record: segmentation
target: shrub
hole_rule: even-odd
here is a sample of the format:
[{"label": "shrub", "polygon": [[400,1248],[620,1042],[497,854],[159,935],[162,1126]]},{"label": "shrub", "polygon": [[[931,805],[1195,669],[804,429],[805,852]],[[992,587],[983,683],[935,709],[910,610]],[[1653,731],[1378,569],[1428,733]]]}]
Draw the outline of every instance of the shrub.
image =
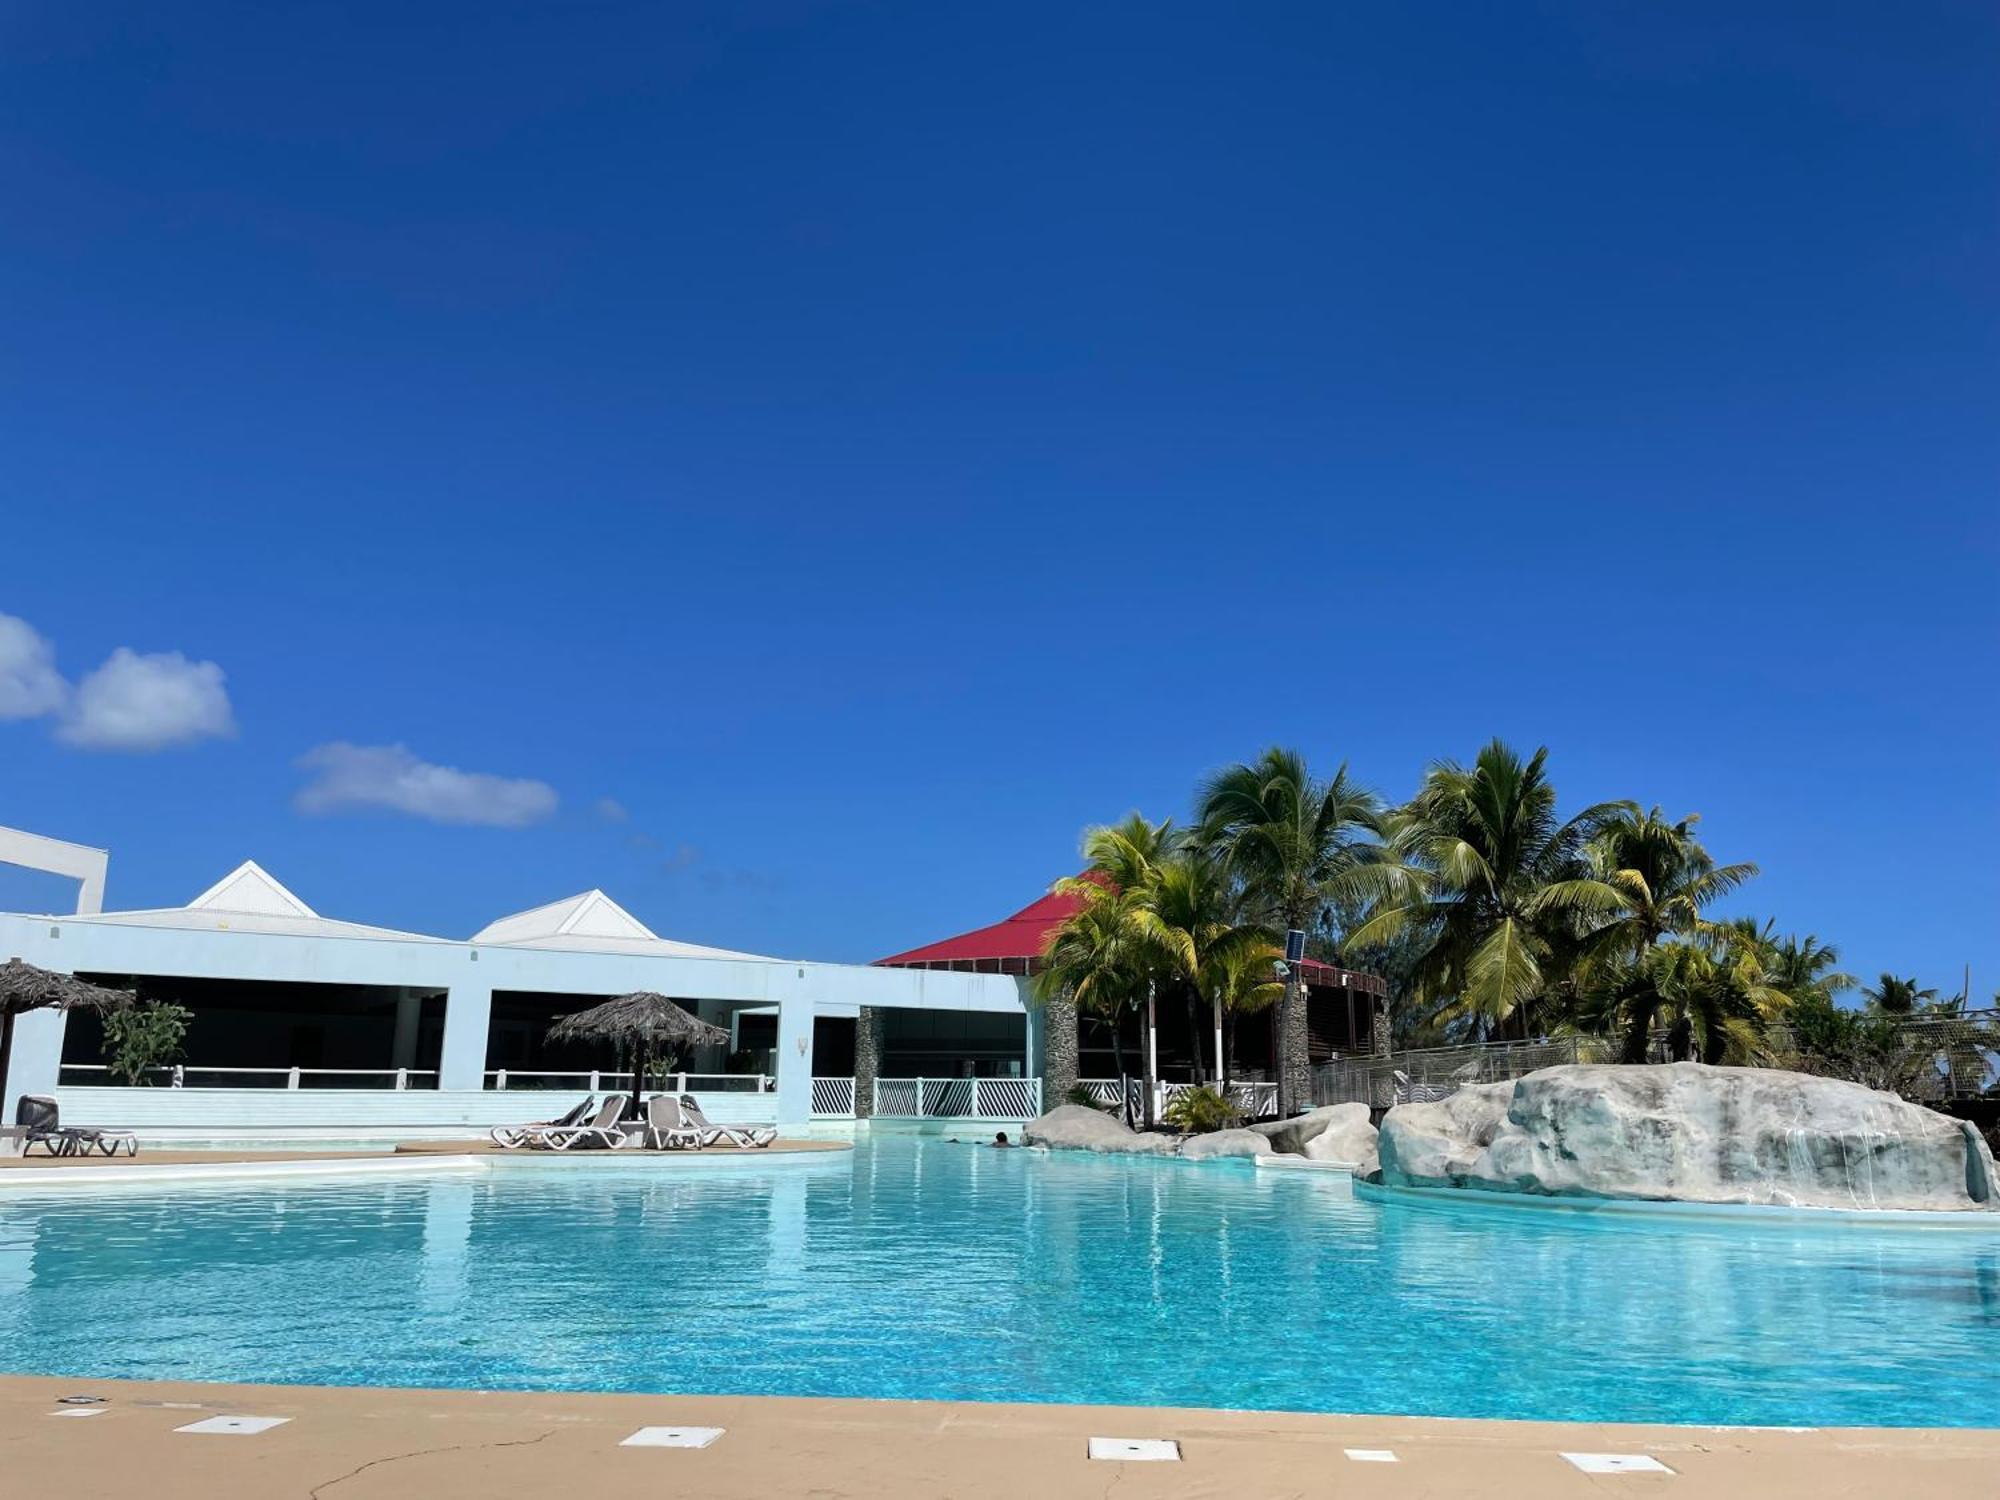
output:
[{"label": "shrub", "polygon": [[1239,1126],[1242,1117],[1233,1104],[1214,1088],[1205,1085],[1183,1091],[1170,1100],[1162,1114],[1163,1122],[1183,1132],[1206,1133]]},{"label": "shrub", "polygon": [[170,1002],[149,1001],[106,1014],[102,1019],[108,1072],[130,1086],[144,1084],[148,1070],[178,1062],[183,1055],[182,1044],[192,1017],[190,1010]]}]

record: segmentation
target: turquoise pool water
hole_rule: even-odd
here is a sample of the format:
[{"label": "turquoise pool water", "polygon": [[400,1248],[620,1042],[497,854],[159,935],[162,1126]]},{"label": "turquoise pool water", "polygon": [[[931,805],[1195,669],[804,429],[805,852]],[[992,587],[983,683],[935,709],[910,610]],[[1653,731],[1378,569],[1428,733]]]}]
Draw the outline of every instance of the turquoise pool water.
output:
[{"label": "turquoise pool water", "polygon": [[1327,1179],[1219,1164],[1131,1161],[891,1140],[804,1162],[683,1171],[567,1165],[481,1174],[0,1196],[0,1367],[12,1372],[260,1381],[1135,1403],[1477,1416],[1803,1425],[2000,1423],[2000,1236],[1953,1232],[1799,1229],[1357,1203]]}]

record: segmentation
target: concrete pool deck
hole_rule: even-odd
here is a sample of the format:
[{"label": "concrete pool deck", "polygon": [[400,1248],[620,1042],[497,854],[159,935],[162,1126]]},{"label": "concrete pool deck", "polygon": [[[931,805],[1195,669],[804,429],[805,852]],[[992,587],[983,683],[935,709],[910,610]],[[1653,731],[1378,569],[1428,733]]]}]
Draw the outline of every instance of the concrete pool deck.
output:
[{"label": "concrete pool deck", "polygon": [[[549,1500],[598,1495],[679,1495],[701,1500],[1014,1500],[1283,1499],[1290,1497],[1543,1497],[1659,1494],[1732,1500],[1831,1500],[1835,1497],[1990,1497],[2000,1490],[2000,1431],[1932,1429],[1785,1430],[1511,1422],[1074,1406],[734,1397],[551,1394],[228,1385],[0,1376],[0,1467],[5,1493],[73,1500],[392,1500]],[[1087,1456],[1091,1437],[1166,1439],[1180,1444],[1179,1462],[1108,1462]],[[706,1448],[620,1445],[646,1427],[723,1429]],[[1564,1454],[1650,1457],[1673,1472],[1584,1472]],[[265,1431],[176,1431],[221,1416],[285,1418]],[[56,1417],[62,1396],[107,1397],[90,1419]]]},{"label": "concrete pool deck", "polygon": [[46,1155],[0,1157],[0,1170],[61,1171],[76,1169],[115,1175],[149,1167],[207,1167],[369,1163],[405,1158],[439,1158],[485,1157],[547,1161],[615,1163],[621,1165],[719,1157],[753,1159],[852,1150],[850,1141],[800,1138],[775,1140],[769,1147],[743,1148],[727,1145],[665,1151],[632,1149],[615,1152],[581,1149],[569,1151],[505,1150],[486,1140],[429,1140],[397,1143],[374,1149],[329,1149],[301,1146],[286,1149],[182,1148],[145,1149],[139,1155],[54,1157]]}]

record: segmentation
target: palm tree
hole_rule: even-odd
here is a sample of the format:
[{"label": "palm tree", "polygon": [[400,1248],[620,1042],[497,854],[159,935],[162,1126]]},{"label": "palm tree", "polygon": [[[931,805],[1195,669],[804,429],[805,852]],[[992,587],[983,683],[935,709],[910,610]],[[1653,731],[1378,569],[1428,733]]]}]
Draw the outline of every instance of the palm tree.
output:
[{"label": "palm tree", "polygon": [[[1207,851],[1191,848],[1154,866],[1147,884],[1140,890],[1139,921],[1151,940],[1164,969],[1163,978],[1182,992],[1186,1008],[1195,1083],[1207,1082],[1200,1042],[1198,1005],[1205,992],[1211,1001],[1215,1033],[1220,1034],[1223,1024],[1223,1003],[1219,995],[1205,986],[1220,955],[1229,950],[1251,948],[1268,952],[1271,946],[1267,930],[1237,921],[1239,902],[1219,860]],[[1222,1075],[1222,1058],[1216,1057],[1216,1074]]]},{"label": "palm tree", "polygon": [[[1687,935],[1705,931],[1704,907],[1736,889],[1759,872],[1752,862],[1718,866],[1694,834],[1698,813],[1671,823],[1657,806],[1642,814],[1637,803],[1615,804],[1598,826],[1585,851],[1591,875],[1570,892],[1577,909],[1596,914],[1586,947],[1591,957],[1638,957],[1669,934]],[[1617,904],[1605,905],[1604,886],[1617,893]]]},{"label": "palm tree", "polygon": [[1749,1063],[1761,1052],[1770,1023],[1790,1009],[1791,999],[1767,974],[1755,947],[1737,941],[1675,940],[1650,946],[1635,958],[1618,958],[1596,968],[1586,992],[1587,1013],[1605,1030],[1614,1030],[1622,1036],[1622,1062],[1647,1062],[1653,1036],[1664,1031],[1669,1060]]},{"label": "palm tree", "polygon": [[1739,941],[1755,942],[1772,983],[1797,1002],[1814,996],[1831,1003],[1835,996],[1858,985],[1857,977],[1838,969],[1839,953],[1834,945],[1822,943],[1815,934],[1775,936],[1774,924],[1768,921],[1760,928],[1748,918],[1730,924]]},{"label": "palm tree", "polygon": [[1217,1073],[1225,1093],[1234,1076],[1236,1020],[1243,1015],[1260,1014],[1280,1001],[1285,987],[1275,976],[1275,963],[1282,955],[1282,949],[1256,928],[1237,928],[1238,939],[1218,945],[1211,953],[1202,975],[1202,987],[1224,1018],[1225,1042]]},{"label": "palm tree", "polygon": [[1921,987],[1915,978],[1903,978],[1886,972],[1881,974],[1876,985],[1862,988],[1862,995],[1870,1010],[1879,1014],[1895,1016],[1910,1016],[1935,1009],[1938,1003],[1938,992],[1935,988]]},{"label": "palm tree", "polygon": [[1370,918],[1348,938],[1357,948],[1388,942],[1413,929],[1426,939],[1414,976],[1417,1003],[1438,1006],[1438,1019],[1468,1021],[1480,1032],[1528,1035],[1531,1013],[1579,954],[1594,919],[1630,908],[1633,895],[1599,876],[1588,859],[1588,845],[1620,807],[1603,803],[1563,821],[1546,771],[1547,749],[1525,759],[1497,738],[1480,751],[1471,768],[1449,761],[1432,766],[1414,799],[1388,819],[1389,862],[1369,875],[1379,891]]},{"label": "palm tree", "polygon": [[[1380,811],[1376,795],[1349,780],[1345,763],[1326,782],[1313,777],[1297,752],[1273,747],[1253,764],[1235,764],[1213,775],[1202,788],[1199,811],[1199,836],[1242,884],[1251,910],[1278,930],[1313,928],[1329,899],[1356,880],[1358,871],[1375,860]],[[1297,1113],[1311,1097],[1307,1015],[1302,976],[1295,965],[1288,970],[1278,1012],[1279,1113]]]},{"label": "palm tree", "polygon": [[1137,899],[1132,893],[1087,880],[1058,882],[1058,889],[1075,888],[1083,897],[1082,906],[1051,934],[1043,954],[1044,964],[1030,981],[1031,996],[1042,1005],[1065,995],[1079,1012],[1110,1025],[1120,1084],[1121,1110],[1128,1124],[1132,1120],[1122,1035],[1125,1014],[1136,1008],[1145,995],[1152,961],[1151,941],[1137,920]]}]

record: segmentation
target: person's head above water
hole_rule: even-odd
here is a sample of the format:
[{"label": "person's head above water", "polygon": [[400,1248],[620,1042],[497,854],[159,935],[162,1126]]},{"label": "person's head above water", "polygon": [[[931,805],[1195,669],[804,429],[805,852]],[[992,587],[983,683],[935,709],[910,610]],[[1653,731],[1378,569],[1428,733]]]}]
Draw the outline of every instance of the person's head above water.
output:
[{"label": "person's head above water", "polygon": [[997,1132],[992,1144],[996,1147],[1006,1147],[1012,1145],[1005,1131]]}]

